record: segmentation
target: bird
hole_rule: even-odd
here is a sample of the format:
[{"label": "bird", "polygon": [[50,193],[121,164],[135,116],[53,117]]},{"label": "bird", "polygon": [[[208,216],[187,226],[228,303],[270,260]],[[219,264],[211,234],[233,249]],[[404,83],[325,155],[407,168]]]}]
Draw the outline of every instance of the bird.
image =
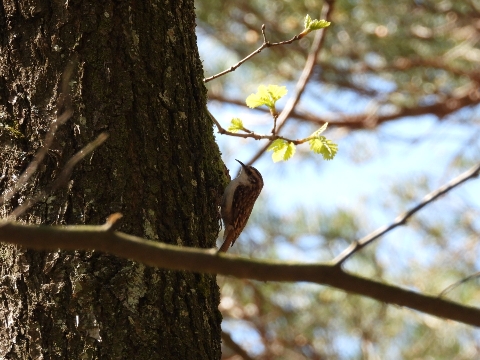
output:
[{"label": "bird", "polygon": [[252,166],[243,164],[242,162],[236,159],[242,167],[240,174],[228,184],[224,192],[221,203],[221,215],[224,225],[225,230],[223,239],[224,241],[218,252],[226,252],[235,242],[243,230],[249,218],[256,200],[258,197],[264,185],[263,178],[259,171]]}]

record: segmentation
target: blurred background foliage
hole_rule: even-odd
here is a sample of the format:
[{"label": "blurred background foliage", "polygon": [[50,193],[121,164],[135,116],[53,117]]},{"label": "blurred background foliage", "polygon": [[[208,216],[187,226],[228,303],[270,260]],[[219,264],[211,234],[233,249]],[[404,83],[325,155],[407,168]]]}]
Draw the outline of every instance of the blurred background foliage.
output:
[{"label": "blurred background foliage", "polygon": [[[480,0],[395,0],[336,0],[323,47],[305,93],[281,134],[291,138],[306,137],[326,121],[330,124],[327,136],[339,144],[339,155],[329,163],[299,145],[295,158],[286,163],[273,164],[267,153],[254,164],[263,174],[266,184],[246,229],[230,252],[245,256],[309,262],[330,261],[353,241],[390,222],[428,193],[480,161]],[[305,284],[264,283],[219,277],[223,297],[221,305],[225,332],[254,359],[475,359],[480,357],[480,331],[475,328],[344,293],[330,288]],[[345,268],[351,272],[435,296],[450,285],[480,271],[480,187],[475,180],[453,191],[417,214],[407,225],[388,234],[347,261]],[[287,40],[302,31],[304,17],[320,18],[323,1],[279,0],[223,1],[197,0],[197,32],[206,78],[228,68],[260,46],[262,42],[261,26],[265,23],[267,39],[272,42]],[[208,83],[211,110],[226,128],[232,117],[241,117],[247,128],[266,134],[271,128],[271,120],[267,112],[246,109],[245,100],[261,84],[285,85],[292,90],[304,66],[314,35],[288,45],[266,49],[235,71]],[[265,144],[254,140],[217,136],[225,161],[235,177],[234,159],[249,161]],[[480,306],[480,280],[475,277],[445,294],[447,298],[472,306]],[[224,359],[241,359],[238,353],[224,345]]]}]

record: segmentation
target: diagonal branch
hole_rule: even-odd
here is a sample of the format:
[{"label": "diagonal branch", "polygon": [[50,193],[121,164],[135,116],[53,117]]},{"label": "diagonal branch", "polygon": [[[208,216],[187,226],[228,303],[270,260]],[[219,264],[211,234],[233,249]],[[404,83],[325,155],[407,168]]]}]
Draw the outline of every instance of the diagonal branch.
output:
[{"label": "diagonal branch", "polygon": [[292,42],[300,40],[304,36],[303,32],[300,34],[293,37],[292,39],[275,43],[270,42],[266,39],[265,28],[265,24],[263,24],[261,28],[262,35],[263,37],[263,41],[262,45],[250,54],[231,67],[219,73],[207,78],[202,79],[206,83],[217,78],[234,71],[244,63],[250,59],[257,54],[258,54],[265,48],[283,45],[287,45],[292,43]]},{"label": "diagonal branch", "polygon": [[440,297],[444,296],[455,288],[473,279],[480,277],[480,272],[477,272],[473,274],[454,283],[450,285],[441,292],[438,296]]},{"label": "diagonal branch", "polygon": [[0,226],[0,241],[19,245],[38,250],[97,250],[141,262],[147,265],[173,270],[180,270],[214,274],[220,274],[265,281],[299,282],[304,281],[331,286],[349,292],[369,297],[382,302],[403,306],[432,315],[453,320],[480,327],[480,309],[466,306],[440,298],[426,295],[347,273],[334,264],[304,264],[284,262],[262,261],[217,254],[214,248],[209,250],[181,247],[148,240],[123,233],[110,231],[108,226],[51,226],[23,225],[4,221]]},{"label": "diagonal branch", "polygon": [[459,185],[479,175],[480,173],[480,163],[461,174],[449,182],[424,197],[421,202],[403,214],[397,217],[393,223],[387,226],[383,226],[360,240],[354,242],[332,261],[338,268],[351,256],[380,237],[397,227],[405,224],[408,219],[421,209]]}]

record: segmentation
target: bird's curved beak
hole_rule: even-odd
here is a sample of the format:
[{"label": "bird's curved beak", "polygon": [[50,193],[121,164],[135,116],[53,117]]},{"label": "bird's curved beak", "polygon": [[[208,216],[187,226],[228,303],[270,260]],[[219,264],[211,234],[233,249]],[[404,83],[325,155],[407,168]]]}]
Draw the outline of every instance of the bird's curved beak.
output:
[{"label": "bird's curved beak", "polygon": [[234,159],[242,165],[242,168],[245,168],[247,166],[240,161],[236,159]]}]

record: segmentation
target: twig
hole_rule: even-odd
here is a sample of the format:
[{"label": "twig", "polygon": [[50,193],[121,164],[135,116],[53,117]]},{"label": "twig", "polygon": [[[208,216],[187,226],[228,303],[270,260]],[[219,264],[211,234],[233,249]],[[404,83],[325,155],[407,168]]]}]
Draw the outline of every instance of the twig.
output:
[{"label": "twig", "polygon": [[[285,126],[286,121],[294,110],[300,99],[304,91],[317,60],[318,55],[323,45],[326,32],[326,27],[317,31],[316,32],[307,60],[301,75],[296,85],[294,94],[290,98],[282,111],[278,117],[276,131],[277,133]],[[333,11],[333,5],[334,1],[332,0],[324,2],[322,10],[321,18],[330,21],[331,15]],[[248,163],[250,165],[257,161],[267,149],[271,143],[268,143],[259,150]]]},{"label": "twig", "polygon": [[380,228],[363,238],[354,242],[333,260],[335,266],[339,267],[350,257],[355,253],[385,234],[397,227],[406,223],[409,218],[424,207],[459,185],[467,181],[468,180],[478,176],[480,172],[480,163],[461,174],[449,182],[424,197],[421,202],[403,214],[398,216],[392,224]]},{"label": "twig", "polygon": [[222,331],[221,335],[222,337],[223,343],[239,355],[245,360],[254,360],[242,347],[233,340],[229,333]]},{"label": "twig", "polygon": [[217,128],[219,133],[235,137],[248,138],[252,138],[256,140],[269,139],[267,140],[273,141],[279,139],[286,140],[284,141],[290,142],[296,145],[299,145],[304,143],[315,138],[314,136],[310,136],[306,138],[302,139],[293,140],[285,137],[273,134],[271,135],[259,135],[248,129],[243,129],[246,133],[244,134],[231,132],[224,129],[207,108],[207,113],[215,124]]},{"label": "twig", "polygon": [[480,277],[480,272],[477,272],[473,274],[450,285],[441,292],[438,296],[438,297],[442,297],[443,296],[448,292],[449,292],[458,286],[472,279],[474,279]]},{"label": "twig", "polygon": [[285,262],[263,261],[237,257],[226,254],[218,255],[214,249],[207,250],[176,246],[144,239],[123,233],[110,231],[103,226],[50,226],[24,225],[16,223],[5,222],[0,224],[0,241],[19,245],[38,250],[96,250],[106,252],[123,258],[130,259],[152,266],[167,269],[226,275],[263,281],[297,282],[304,281],[331,286],[349,292],[369,297],[385,303],[408,307],[418,311],[480,327],[480,309],[462,305],[448,300],[419,293],[347,273],[333,264],[304,264]]},{"label": "twig", "polygon": [[276,114],[273,114],[274,124],[273,123],[272,134],[274,136],[276,136],[276,129],[277,125],[278,113],[274,113]]},{"label": "twig", "polygon": [[294,36],[292,39],[275,43],[271,43],[266,39],[265,30],[265,24],[263,24],[261,28],[263,39],[263,44],[257,49],[234,65],[227,69],[217,74],[207,78],[203,79],[204,83],[208,82],[224,75],[235,70],[244,63],[257,54],[259,54],[262,50],[266,48],[271,47],[290,44],[295,41],[301,39],[301,36],[299,35]]},{"label": "twig", "polygon": [[16,208],[6,217],[10,220],[13,220],[22,215],[35,204],[43,199],[51,193],[55,191],[67,181],[70,176],[73,169],[77,163],[103,143],[108,137],[108,133],[102,133],[94,140],[81,149],[81,150],[71,157],[57,178],[43,190],[33,197],[28,199],[21,205]]},{"label": "twig", "polygon": [[262,24],[261,28],[262,36],[265,44],[266,43],[268,42],[266,38],[265,27],[266,29],[265,24]]}]

